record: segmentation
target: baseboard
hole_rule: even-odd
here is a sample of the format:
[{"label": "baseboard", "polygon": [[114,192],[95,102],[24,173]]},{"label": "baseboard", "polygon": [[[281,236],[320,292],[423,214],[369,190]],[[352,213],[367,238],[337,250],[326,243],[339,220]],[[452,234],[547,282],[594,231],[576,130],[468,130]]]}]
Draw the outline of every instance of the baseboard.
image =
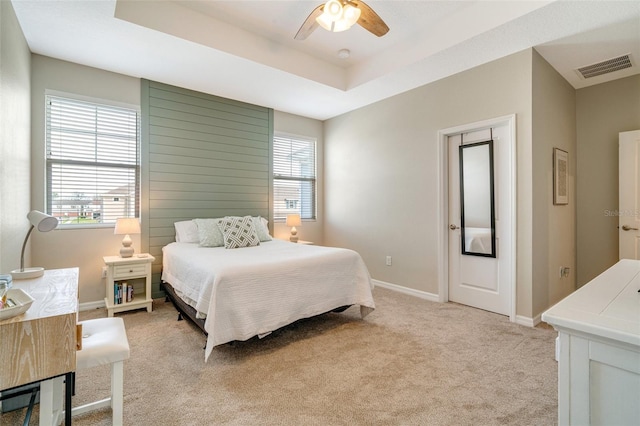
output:
[{"label": "baseboard", "polygon": [[435,302],[439,302],[439,295],[435,294],[413,289],[402,286],[373,279],[372,280],[373,284],[381,287],[391,290],[423,299]]},{"label": "baseboard", "polygon": [[[409,295],[434,302],[440,302],[439,297],[437,294],[430,293],[378,280],[372,279],[373,284],[390,290]],[[540,314],[533,318],[517,315],[515,322],[523,326],[534,327],[541,322],[541,314]],[[105,306],[104,300],[91,302],[82,303],[78,306],[80,311],[86,311],[94,309],[104,308]]]},{"label": "baseboard", "polygon": [[533,319],[533,325],[534,327],[540,323],[541,322],[542,322],[541,318],[542,312],[535,317]]},{"label": "baseboard", "polygon": [[516,323],[521,325],[530,327],[534,327],[540,323],[541,321],[541,314],[538,314],[536,317],[532,318],[519,315],[516,315],[515,323],[516,321]]},{"label": "baseboard", "polygon": [[86,311],[95,309],[104,308],[105,304],[104,300],[99,301],[81,303],[79,305],[79,310],[82,311]]}]

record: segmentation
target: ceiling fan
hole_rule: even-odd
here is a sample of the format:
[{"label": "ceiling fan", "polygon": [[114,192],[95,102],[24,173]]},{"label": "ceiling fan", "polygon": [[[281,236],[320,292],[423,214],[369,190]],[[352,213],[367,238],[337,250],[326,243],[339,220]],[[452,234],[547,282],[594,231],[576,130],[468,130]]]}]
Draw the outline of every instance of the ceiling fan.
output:
[{"label": "ceiling fan", "polygon": [[361,0],[328,0],[327,2],[316,7],[307,18],[298,31],[294,38],[297,40],[305,40],[319,25],[328,31],[337,32],[346,30],[356,23],[373,34],[379,37],[384,35],[390,30],[386,24],[377,14],[374,10]]}]

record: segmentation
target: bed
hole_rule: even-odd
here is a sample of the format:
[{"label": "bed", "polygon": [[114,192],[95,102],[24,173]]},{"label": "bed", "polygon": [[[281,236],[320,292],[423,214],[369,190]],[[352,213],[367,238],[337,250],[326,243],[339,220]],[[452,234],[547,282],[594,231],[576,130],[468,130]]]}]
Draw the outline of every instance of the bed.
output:
[{"label": "bed", "polygon": [[325,313],[348,305],[359,305],[362,318],[375,309],[370,276],[364,262],[357,252],[347,249],[298,244],[264,237],[264,241],[252,246],[230,249],[223,246],[201,246],[202,238],[180,238],[177,233],[176,241],[163,247],[163,263],[162,278],[163,284],[181,312],[191,311],[189,316],[196,320],[207,335],[205,362],[215,346],[234,341],[242,341],[257,336],[261,337],[295,321]]}]

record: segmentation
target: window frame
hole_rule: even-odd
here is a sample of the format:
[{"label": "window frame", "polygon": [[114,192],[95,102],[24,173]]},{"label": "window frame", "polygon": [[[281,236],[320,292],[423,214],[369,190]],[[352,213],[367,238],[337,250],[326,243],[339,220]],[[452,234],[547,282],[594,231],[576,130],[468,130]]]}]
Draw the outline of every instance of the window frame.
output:
[{"label": "window frame", "polygon": [[[44,99],[44,129],[44,153],[45,185],[44,189],[45,207],[46,214],[52,214],[54,205],[52,185],[52,166],[57,164],[64,165],[93,166],[131,169],[134,173],[134,188],[133,215],[117,217],[124,217],[141,218],[141,178],[141,144],[141,106],[111,100],[52,90],[45,90]],[[101,107],[117,109],[128,109],[136,115],[136,160],[135,165],[130,165],[97,161],[82,161],[50,158],[49,154],[50,140],[50,117],[49,102],[52,97],[79,103],[92,104],[97,107]],[[73,224],[60,222],[57,229],[76,229],[109,228],[115,227],[115,220],[104,223],[87,223]]]},{"label": "window frame", "polygon": [[[273,172],[272,176],[273,180],[273,198],[274,206],[272,214],[274,223],[284,223],[287,217],[277,217],[275,205],[276,204],[275,195],[275,190],[277,185],[277,181],[305,182],[309,182],[313,185],[312,189],[313,195],[310,201],[312,206],[311,208],[312,212],[311,217],[303,217],[302,210],[303,201],[301,197],[297,202],[298,206],[297,208],[303,222],[312,222],[317,221],[318,215],[318,143],[317,138],[309,136],[299,135],[282,132],[274,132],[273,139],[273,152],[272,156]],[[282,139],[297,142],[313,144],[313,152],[314,170],[313,177],[298,177],[287,175],[277,174],[275,165],[276,147],[276,139]]]}]

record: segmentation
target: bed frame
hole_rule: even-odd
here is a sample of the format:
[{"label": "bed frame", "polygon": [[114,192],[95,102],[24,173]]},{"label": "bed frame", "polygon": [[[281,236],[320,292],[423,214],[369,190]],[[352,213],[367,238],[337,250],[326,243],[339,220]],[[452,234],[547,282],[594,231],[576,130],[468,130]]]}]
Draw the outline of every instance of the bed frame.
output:
[{"label": "bed frame", "polygon": [[178,297],[173,288],[169,283],[161,280],[160,285],[161,289],[165,291],[167,301],[170,300],[178,311],[178,321],[182,321],[185,316],[194,323],[197,327],[201,329],[204,334],[208,335],[204,327],[205,319],[201,318],[196,318],[196,310],[191,306],[186,303],[179,297]]}]

